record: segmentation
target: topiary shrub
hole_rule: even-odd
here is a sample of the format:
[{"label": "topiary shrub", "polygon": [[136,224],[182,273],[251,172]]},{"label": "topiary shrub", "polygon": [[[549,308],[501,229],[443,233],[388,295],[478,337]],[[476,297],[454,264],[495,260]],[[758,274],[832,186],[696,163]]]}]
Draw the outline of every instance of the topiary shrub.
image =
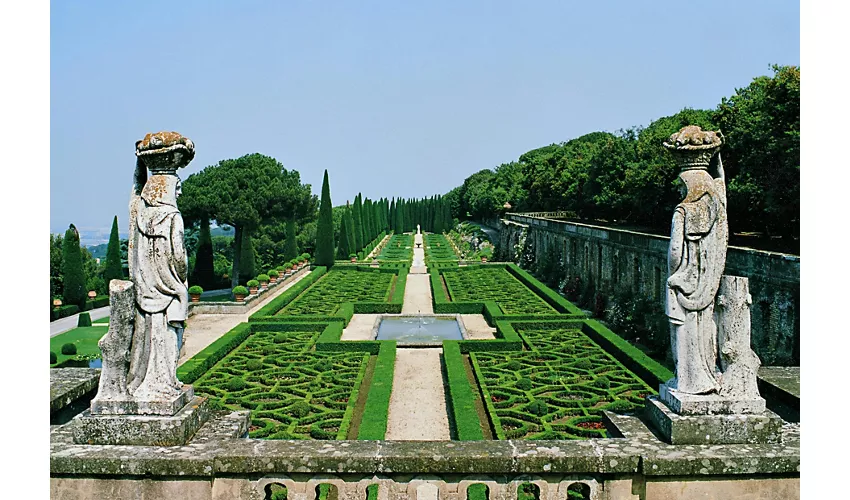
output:
[{"label": "topiary shrub", "polygon": [[548,413],[548,407],[544,401],[538,400],[534,400],[526,406],[526,410],[530,413],[534,415],[540,416],[544,415]]},{"label": "topiary shrub", "polygon": [[597,378],[593,381],[593,386],[600,388],[606,389],[610,388],[610,380],[604,375]]},{"label": "topiary shrub", "polygon": [[246,364],[246,368],[251,371],[255,371],[261,369],[263,365],[262,361],[258,359],[249,359]]},{"label": "topiary shrub", "polygon": [[232,293],[235,295],[248,295],[248,291],[245,287],[240,285],[232,289]]},{"label": "topiary shrub", "polygon": [[287,341],[288,337],[285,333],[279,333],[273,339],[274,343],[279,344],[285,343]]},{"label": "topiary shrub", "polygon": [[75,355],[77,352],[77,348],[75,344],[71,343],[67,343],[61,346],[61,353],[64,355]]},{"label": "topiary shrub", "polygon": [[277,278],[279,276],[279,272],[275,269],[272,269],[267,272],[268,276],[271,277]]},{"label": "topiary shrub", "polygon": [[275,353],[276,349],[274,345],[264,345],[261,350],[264,355],[270,355]]},{"label": "topiary shrub", "polygon": [[229,380],[227,385],[227,389],[231,391],[237,391],[241,390],[245,388],[247,384],[246,384],[245,380],[240,377],[234,377]]},{"label": "topiary shrub", "polygon": [[247,282],[247,286],[252,288],[254,287],[258,287],[259,285],[259,281],[252,279]]},{"label": "topiary shrub", "polygon": [[531,389],[532,385],[532,383],[530,379],[526,378],[521,378],[520,380],[516,382],[515,386],[519,389],[523,390],[527,390]]},{"label": "topiary shrub", "polygon": [[88,312],[83,312],[79,314],[78,319],[78,327],[88,327],[92,326],[90,315]]},{"label": "topiary shrub", "polygon": [[260,274],[257,278],[258,281],[262,282],[266,282],[270,281],[270,279],[269,275],[265,274]]},{"label": "topiary shrub", "polygon": [[57,362],[57,356],[55,352],[51,351],[50,354],[50,363],[52,364],[56,364]]},{"label": "topiary shrub", "polygon": [[203,293],[203,288],[197,285],[193,285],[188,289],[188,293],[194,295],[199,295]]},{"label": "topiary shrub", "polygon": [[576,368],[583,369],[587,370],[588,369],[592,368],[592,364],[590,360],[585,358],[578,360],[575,365]]},{"label": "topiary shrub", "polygon": [[290,408],[288,413],[292,415],[297,418],[302,418],[310,413],[311,409],[310,405],[305,401],[302,400],[297,402]]}]

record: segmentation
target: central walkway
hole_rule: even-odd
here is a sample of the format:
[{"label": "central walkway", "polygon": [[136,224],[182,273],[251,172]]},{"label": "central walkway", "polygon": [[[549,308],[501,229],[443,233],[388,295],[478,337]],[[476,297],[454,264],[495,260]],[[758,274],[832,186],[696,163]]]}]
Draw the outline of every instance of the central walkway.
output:
[{"label": "central walkway", "polygon": [[[442,348],[399,348],[396,352],[393,383],[388,414],[387,432],[385,436],[386,440],[451,440],[441,363]],[[433,314],[433,309],[429,275],[424,264],[423,234],[416,234],[413,254],[413,264],[407,277],[402,314]]]},{"label": "central walkway", "polygon": [[386,440],[450,440],[450,434],[441,364],[442,348],[420,348],[416,349],[398,349],[396,355],[393,384],[388,414],[387,430],[385,436]]}]

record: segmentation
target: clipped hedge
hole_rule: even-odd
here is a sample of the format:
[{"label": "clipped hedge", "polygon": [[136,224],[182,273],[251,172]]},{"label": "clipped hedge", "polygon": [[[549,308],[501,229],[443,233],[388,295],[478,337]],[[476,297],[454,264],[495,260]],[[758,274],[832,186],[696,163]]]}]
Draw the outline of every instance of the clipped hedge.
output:
[{"label": "clipped hedge", "polygon": [[341,342],[340,339],[343,332],[343,325],[339,323],[331,323],[326,326],[316,341],[314,349],[318,352],[365,352],[376,356],[380,350],[380,341],[351,341]]},{"label": "clipped hedge", "polygon": [[53,321],[70,316],[76,314],[81,311],[77,305],[65,305],[63,306],[56,307],[51,310],[51,321]]},{"label": "clipped hedge", "polygon": [[538,280],[529,273],[518,266],[514,263],[507,263],[506,270],[517,278],[527,287],[536,293],[559,312],[584,316],[580,308],[573,304],[556,292]]},{"label": "clipped hedge", "polygon": [[177,369],[177,376],[180,381],[186,384],[193,383],[216,363],[222,359],[252,334],[251,324],[247,323],[241,323],[232,329],[217,340],[188,360]]},{"label": "clipped hedge", "polygon": [[466,374],[463,357],[457,341],[443,341],[443,354],[446,370],[446,377],[448,382],[450,413],[454,420],[457,433],[457,440],[483,440],[484,436],[481,427],[481,423],[476,410],[476,398]]},{"label": "clipped hedge", "polygon": [[295,299],[311,285],[327,272],[327,268],[323,266],[316,266],[310,273],[249,317],[249,322],[258,321],[268,321],[270,317],[273,322],[279,320],[274,315]]},{"label": "clipped hedge", "polygon": [[380,351],[377,356],[376,362],[357,438],[363,440],[384,440],[386,432],[390,397],[392,389],[396,351],[396,341],[382,341],[380,345]]},{"label": "clipped hedge", "polygon": [[675,375],[668,369],[626,341],[597,321],[589,319],[583,322],[581,331],[635,374],[650,385],[665,383]]},{"label": "clipped hedge", "polygon": [[92,323],[90,315],[88,312],[83,312],[79,314],[78,319],[77,327],[88,327],[92,326]]},{"label": "clipped hedge", "polygon": [[97,296],[93,299],[87,300],[87,309],[91,309],[104,307],[109,305],[109,295],[102,295],[101,296]]}]

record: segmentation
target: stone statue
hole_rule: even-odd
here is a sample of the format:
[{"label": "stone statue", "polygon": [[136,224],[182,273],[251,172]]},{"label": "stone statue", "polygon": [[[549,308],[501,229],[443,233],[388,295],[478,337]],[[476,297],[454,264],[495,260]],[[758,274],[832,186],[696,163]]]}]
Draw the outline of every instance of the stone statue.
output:
[{"label": "stone statue", "polygon": [[671,389],[679,395],[714,395],[721,399],[748,400],[759,399],[756,376],[760,362],[750,346],[750,298],[747,278],[722,275],[725,267],[728,240],[725,177],[719,152],[723,139],[719,132],[703,131],[698,126],[688,126],[673,134],[664,145],[675,157],[681,171],[679,175],[684,198],[674,211],[668,257],[669,277],[667,281],[666,313],[670,322],[672,351],[675,364],[675,377],[665,384],[663,398]]},{"label": "stone statue", "polygon": [[[128,250],[129,271],[135,285],[136,307],[135,330],[131,352],[128,384],[136,400],[159,400],[178,396],[183,385],[175,378],[179,353],[178,338],[182,331],[188,312],[187,259],[183,237],[183,221],[177,206],[177,197],[180,193],[180,180],[176,173],[178,168],[185,167],[194,156],[194,146],[191,141],[174,132],[162,132],[148,135],[136,144],[137,166],[130,206],[131,217]],[[147,178],[148,167],[153,175]]]},{"label": "stone statue", "polygon": [[664,146],[676,152],[682,169],[679,176],[684,192],[684,200],[676,207],[673,217],[668,258],[669,277],[667,281],[667,315],[671,325],[671,342],[677,375],[667,386],[684,393],[701,394],[717,392],[720,388],[717,369],[717,327],[714,320],[714,302],[724,268],[728,241],[728,227],[726,211],[725,178],[718,154],[714,175],[708,171],[710,162],[718,151],[723,139],[714,132],[704,132],[698,127],[690,126],[673,135]]},{"label": "stone statue", "polygon": [[130,204],[130,225],[128,249],[128,262],[131,281],[114,280],[109,284],[112,308],[109,331],[99,343],[103,354],[103,369],[98,394],[92,402],[92,414],[153,414],[172,415],[193,396],[191,388],[185,389],[176,376],[180,337],[188,314],[187,259],[183,237],[183,221],[177,206],[181,183],[176,171],[186,165],[194,158],[194,146],[192,141],[175,132],[160,132],[147,135],[135,144],[137,160]]}]

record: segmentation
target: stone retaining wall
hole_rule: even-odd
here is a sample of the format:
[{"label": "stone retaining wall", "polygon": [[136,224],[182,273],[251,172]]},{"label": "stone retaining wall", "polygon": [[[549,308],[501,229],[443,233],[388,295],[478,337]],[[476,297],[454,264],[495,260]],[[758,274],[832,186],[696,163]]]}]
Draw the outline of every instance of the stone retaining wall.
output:
[{"label": "stone retaining wall", "polygon": [[[563,263],[567,276],[579,276],[585,284],[592,280],[597,292],[610,296],[617,290],[626,289],[649,297],[658,304],[658,314],[663,314],[667,268],[668,237],[552,219],[557,213],[521,214],[509,213],[500,222],[500,248],[511,253],[517,245],[528,239],[532,240],[535,263],[551,249],[555,251]],[[752,298],[752,340],[754,349],[764,365],[799,365],[800,309],[800,257],[791,255],[729,246],[725,274],[748,277]]]},{"label": "stone retaining wall", "polygon": [[286,486],[289,500],[314,500],[318,484],[332,484],[332,500],[365,500],[368,485],[378,484],[378,500],[465,500],[470,484],[483,483],[489,488],[489,500],[516,499],[518,485],[529,482],[538,487],[540,500],[566,500],[568,489],[580,491],[587,500],[664,500],[702,498],[799,499],[799,426],[790,425],[784,430],[782,444],[746,445],[676,446],[658,442],[636,417],[607,415],[626,437],[577,441],[282,441],[238,438],[246,431],[244,412],[221,414],[203,427],[189,445],[174,447],[112,446],[77,445],[72,442],[70,424],[51,430],[51,499],[114,498],[267,499],[273,484]]}]

